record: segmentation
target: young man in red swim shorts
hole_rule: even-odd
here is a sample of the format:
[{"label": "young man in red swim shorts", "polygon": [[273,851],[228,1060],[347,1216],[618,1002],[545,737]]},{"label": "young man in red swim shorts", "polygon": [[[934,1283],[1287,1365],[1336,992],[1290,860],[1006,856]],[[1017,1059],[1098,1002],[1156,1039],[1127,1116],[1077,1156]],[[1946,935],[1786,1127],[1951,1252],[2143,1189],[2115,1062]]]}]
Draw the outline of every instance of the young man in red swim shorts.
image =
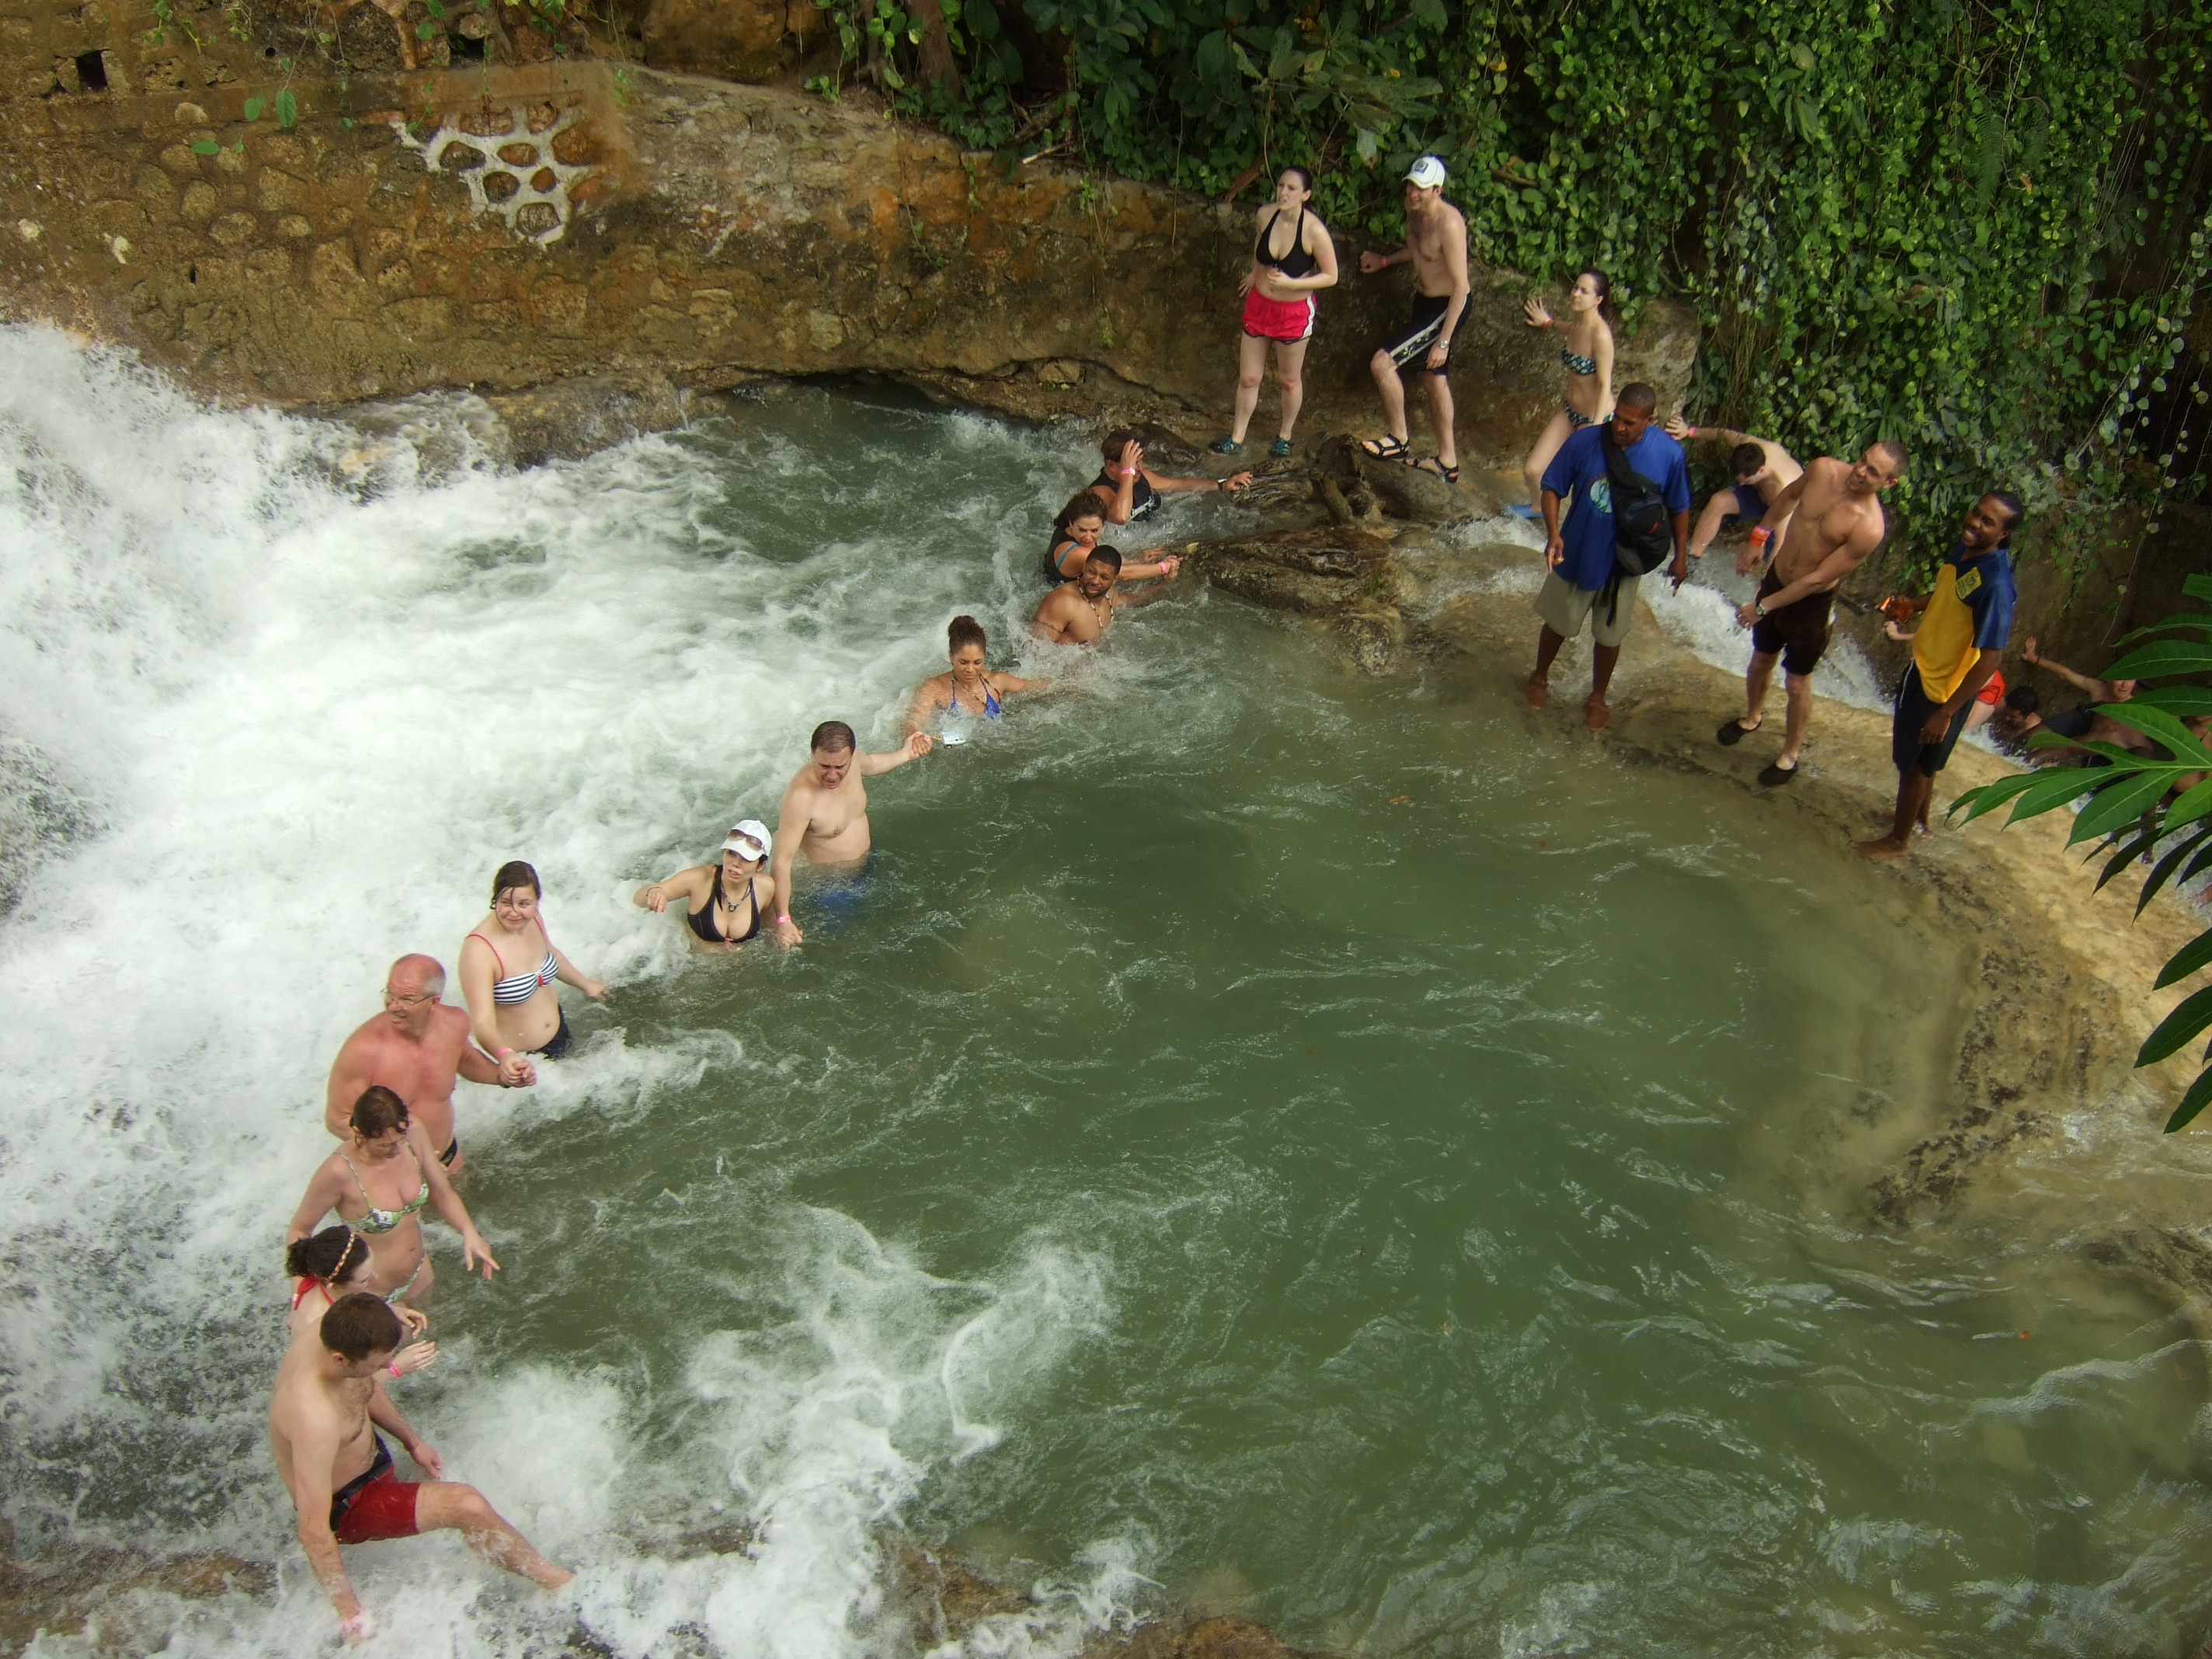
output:
[{"label": "young man in red swim shorts", "polygon": [[[319,1341],[294,1343],[280,1368],[269,1413],[270,1443],[278,1469],[296,1506],[300,1541],[349,1640],[365,1639],[371,1629],[348,1577],[337,1546],[453,1528],[476,1553],[549,1589],[568,1583],[574,1574],[548,1561],[471,1486],[441,1480],[441,1460],[397,1411],[381,1385],[403,1335],[400,1322],[387,1304],[373,1294],[356,1292],[341,1298],[322,1319]],[[390,1452],[371,1424],[392,1432],[429,1481],[398,1481]]]}]

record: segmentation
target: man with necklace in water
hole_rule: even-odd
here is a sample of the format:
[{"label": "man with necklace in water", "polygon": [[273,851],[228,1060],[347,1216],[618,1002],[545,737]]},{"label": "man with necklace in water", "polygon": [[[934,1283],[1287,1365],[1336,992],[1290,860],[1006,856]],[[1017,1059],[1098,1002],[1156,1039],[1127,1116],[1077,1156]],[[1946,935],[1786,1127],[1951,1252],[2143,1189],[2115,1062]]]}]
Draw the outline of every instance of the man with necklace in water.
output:
[{"label": "man with necklace in water", "polygon": [[860,754],[855,734],[848,724],[833,720],[818,725],[810,738],[810,758],[788,785],[781,800],[771,874],[780,908],[775,933],[787,948],[803,943],[804,934],[789,915],[793,867],[798,853],[804,850],[810,863],[852,877],[864,876],[873,854],[864,777],[885,773],[928,752],[933,742],[927,733],[914,731],[898,750],[884,753]]},{"label": "man with necklace in water", "polygon": [[533,1066],[521,1054],[496,1061],[471,1042],[467,1011],[441,1003],[447,976],[441,963],[426,954],[404,956],[391,966],[384,994],[385,1012],[364,1023],[343,1044],[332,1065],[326,1087],[325,1126],[341,1140],[350,1133],[350,1114],[362,1093],[374,1085],[389,1089],[407,1106],[411,1120],[422,1127],[442,1164],[457,1175],[462,1168],[453,1097],[457,1075],[475,1083],[526,1088],[537,1082]]},{"label": "man with necklace in water", "polygon": [[1778,660],[1784,671],[1786,690],[1785,741],[1777,758],[1757,775],[1765,787],[1785,786],[1796,775],[1813,705],[1812,674],[1827,647],[1835,591],[1883,541],[1887,523],[1879,496],[1905,473],[1907,453],[1897,443],[1880,440],[1855,463],[1822,456],[1776,495],[1751,537],[1742,568],[1747,574],[1777,533],[1787,530],[1753,599],[1738,609],[1737,623],[1752,629],[1753,656],[1747,673],[1747,714],[1718,728],[1718,742],[1730,747],[1762,726],[1764,703]]},{"label": "man with necklace in water", "polygon": [[1170,591],[1164,584],[1174,577],[1170,570],[1159,585],[1132,598],[1115,592],[1121,573],[1121,557],[1117,549],[1102,545],[1091,551],[1081,574],[1075,580],[1063,584],[1046,597],[1034,615],[1030,627],[1032,635],[1047,643],[1088,646],[1099,641],[1118,611],[1152,601]]}]

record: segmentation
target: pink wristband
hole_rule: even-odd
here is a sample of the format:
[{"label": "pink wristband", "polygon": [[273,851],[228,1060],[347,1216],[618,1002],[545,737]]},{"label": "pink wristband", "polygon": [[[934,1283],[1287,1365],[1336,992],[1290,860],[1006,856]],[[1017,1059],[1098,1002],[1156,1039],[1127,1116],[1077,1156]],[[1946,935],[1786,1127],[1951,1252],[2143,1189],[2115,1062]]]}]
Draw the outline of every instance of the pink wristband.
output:
[{"label": "pink wristband", "polygon": [[402,1374],[397,1364],[396,1358],[387,1363],[386,1369],[394,1380],[398,1379]]},{"label": "pink wristband", "polygon": [[791,924],[792,918],[787,913],[779,915],[777,920],[778,925]]}]

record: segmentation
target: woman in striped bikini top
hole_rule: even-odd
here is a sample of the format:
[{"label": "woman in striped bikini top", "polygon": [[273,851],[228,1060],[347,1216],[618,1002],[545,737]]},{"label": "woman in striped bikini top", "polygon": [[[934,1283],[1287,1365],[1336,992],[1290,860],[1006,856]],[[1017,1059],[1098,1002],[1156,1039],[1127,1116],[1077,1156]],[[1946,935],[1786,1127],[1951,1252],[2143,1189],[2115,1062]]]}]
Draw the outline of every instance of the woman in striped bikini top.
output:
[{"label": "woman in striped bikini top", "polygon": [[460,954],[460,976],[475,1042],[504,1066],[517,1054],[536,1054],[557,1060],[568,1049],[571,1033],[553,984],[564,981],[596,1000],[605,995],[605,986],[579,971],[549,939],[538,909],[542,887],[533,866],[519,860],[502,866],[494,879],[491,912],[465,939]]}]

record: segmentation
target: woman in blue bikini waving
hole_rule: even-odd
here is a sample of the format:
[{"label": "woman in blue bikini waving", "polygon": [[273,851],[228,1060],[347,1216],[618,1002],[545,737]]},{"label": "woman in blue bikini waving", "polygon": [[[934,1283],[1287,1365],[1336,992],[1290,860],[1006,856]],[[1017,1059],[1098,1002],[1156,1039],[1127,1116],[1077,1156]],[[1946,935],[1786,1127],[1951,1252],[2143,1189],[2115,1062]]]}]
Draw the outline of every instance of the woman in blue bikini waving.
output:
[{"label": "woman in blue bikini waving", "polygon": [[965,742],[969,728],[978,721],[1000,720],[1006,699],[1015,694],[1043,694],[1056,689],[1055,681],[1027,679],[987,670],[987,634],[973,617],[957,616],[947,628],[951,671],[927,680],[919,687],[909,717],[909,731],[920,731],[932,719],[942,714],[942,740],[949,744]]},{"label": "woman in blue bikini waving", "polygon": [[[1533,328],[1558,331],[1561,342],[1559,354],[1566,373],[1566,386],[1560,410],[1553,415],[1524,462],[1523,471],[1530,503],[1536,501],[1545,471],[1571,433],[1607,417],[1612,411],[1614,341],[1607,317],[1610,288],[1609,279],[1596,271],[1584,271],[1577,277],[1569,293],[1570,316],[1564,324],[1556,323],[1550,311],[1533,295],[1523,302],[1527,322]],[[1510,510],[1525,519],[1537,517],[1535,507],[1515,505]]]}]

